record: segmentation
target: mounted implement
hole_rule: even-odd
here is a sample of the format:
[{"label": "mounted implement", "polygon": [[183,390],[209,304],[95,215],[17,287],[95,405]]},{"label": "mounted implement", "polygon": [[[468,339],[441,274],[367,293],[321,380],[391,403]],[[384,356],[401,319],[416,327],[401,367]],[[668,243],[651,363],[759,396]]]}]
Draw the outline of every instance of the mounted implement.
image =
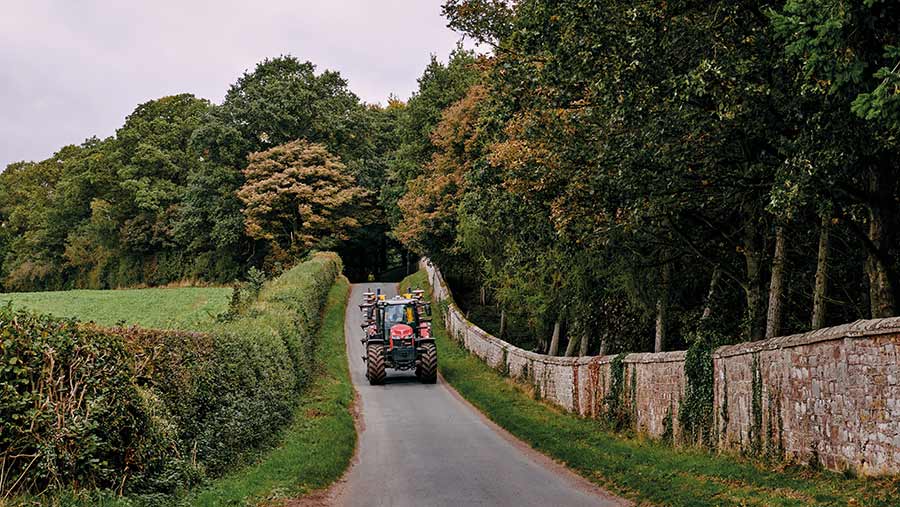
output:
[{"label": "mounted implement", "polygon": [[360,306],[364,319],[362,326],[366,336],[361,340],[366,347],[366,354],[363,358],[367,366],[367,377],[371,385],[381,385],[385,382],[387,368],[403,371],[415,369],[416,377],[423,383],[435,383],[437,376],[437,351],[435,342],[432,336],[430,320],[431,312],[430,304],[424,301],[424,291],[416,290],[389,299],[378,291],[377,293],[369,292],[364,293],[364,302]]}]

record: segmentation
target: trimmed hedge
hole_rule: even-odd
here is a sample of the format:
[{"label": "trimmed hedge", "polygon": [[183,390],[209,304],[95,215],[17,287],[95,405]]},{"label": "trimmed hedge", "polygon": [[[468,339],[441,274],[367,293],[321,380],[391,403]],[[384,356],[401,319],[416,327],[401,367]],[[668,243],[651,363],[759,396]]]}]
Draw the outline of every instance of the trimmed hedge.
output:
[{"label": "trimmed hedge", "polygon": [[216,475],[237,461],[243,452],[268,444],[291,418],[298,395],[312,377],[316,330],[329,289],[341,272],[341,260],[333,253],[318,254],[265,285],[257,300],[246,306],[236,318],[209,327],[201,332],[160,331],[135,328],[105,328],[0,308],[0,497],[11,491],[37,493],[50,488],[104,488],[126,493],[166,493],[195,483],[207,475]]}]

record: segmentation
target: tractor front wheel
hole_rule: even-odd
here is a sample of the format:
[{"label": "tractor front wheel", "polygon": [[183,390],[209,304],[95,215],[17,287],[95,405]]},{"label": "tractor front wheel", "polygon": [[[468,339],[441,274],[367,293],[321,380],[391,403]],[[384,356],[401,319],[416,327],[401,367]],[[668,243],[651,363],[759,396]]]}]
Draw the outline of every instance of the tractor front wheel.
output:
[{"label": "tractor front wheel", "polygon": [[435,343],[426,343],[421,346],[423,350],[417,362],[416,375],[421,382],[427,384],[432,384],[436,383],[437,375],[437,351]]},{"label": "tractor front wheel", "polygon": [[380,385],[384,384],[386,375],[385,368],[385,363],[384,348],[383,344],[369,344],[367,347],[367,371],[366,375],[371,385]]}]

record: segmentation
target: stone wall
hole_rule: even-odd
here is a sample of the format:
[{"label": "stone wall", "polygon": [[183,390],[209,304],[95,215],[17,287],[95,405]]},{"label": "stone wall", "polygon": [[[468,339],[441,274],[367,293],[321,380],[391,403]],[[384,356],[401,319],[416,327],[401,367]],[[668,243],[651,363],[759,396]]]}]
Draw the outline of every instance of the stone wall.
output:
[{"label": "stone wall", "polygon": [[[714,350],[714,421],[719,449],[745,450],[803,462],[817,461],[831,470],[853,469],[866,475],[900,474],[900,317],[858,322],[808,333],[725,347]],[[445,322],[449,335],[499,371],[533,386],[539,396],[583,417],[603,416],[611,383],[613,356],[572,358],[554,357],[523,350],[491,335],[464,319],[438,269],[423,260],[437,302],[446,302]],[[624,401],[637,429],[653,437],[661,437],[670,429],[678,437],[677,411],[684,394],[684,352],[630,354],[624,357]]]},{"label": "stone wall", "polygon": [[[525,350],[494,337],[466,319],[453,300],[452,295],[439,270],[423,259],[422,264],[434,289],[434,300],[446,303],[445,324],[450,336],[492,367],[521,382],[532,385],[537,395],[569,411],[588,417],[599,417],[603,414],[611,383],[611,366],[614,356],[570,358],[544,355]],[[668,352],[659,354],[629,354],[624,359],[625,402],[638,429],[654,437],[661,437],[666,429],[666,419],[677,421],[677,412],[684,388],[684,352]],[[677,434],[677,423],[673,431]]]},{"label": "stone wall", "polygon": [[780,455],[801,462],[817,460],[831,470],[851,468],[867,475],[900,473],[900,318],[861,321],[808,333],[719,348],[714,353],[716,423],[721,447],[750,449]]}]

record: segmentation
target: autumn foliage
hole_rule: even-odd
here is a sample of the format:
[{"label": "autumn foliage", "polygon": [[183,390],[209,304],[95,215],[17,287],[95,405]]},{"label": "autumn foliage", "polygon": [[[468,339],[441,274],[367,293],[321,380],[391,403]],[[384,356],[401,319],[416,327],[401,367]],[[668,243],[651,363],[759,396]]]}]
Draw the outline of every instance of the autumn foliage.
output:
[{"label": "autumn foliage", "polygon": [[249,166],[243,171],[246,181],[237,194],[244,206],[246,232],[251,238],[269,241],[275,259],[295,257],[313,248],[329,247],[348,239],[352,231],[363,225],[369,192],[356,185],[355,179],[337,157],[329,152],[324,145],[297,140],[249,156]]},{"label": "autumn foliage", "polygon": [[394,231],[398,239],[417,251],[432,251],[431,246],[445,245],[451,243],[455,233],[457,208],[465,191],[465,175],[480,152],[481,146],[476,124],[480,104],[486,95],[485,88],[476,85],[469,90],[465,97],[445,110],[439,123],[432,134],[432,142],[436,149],[423,174],[408,182],[407,193],[397,202],[404,215]]}]

